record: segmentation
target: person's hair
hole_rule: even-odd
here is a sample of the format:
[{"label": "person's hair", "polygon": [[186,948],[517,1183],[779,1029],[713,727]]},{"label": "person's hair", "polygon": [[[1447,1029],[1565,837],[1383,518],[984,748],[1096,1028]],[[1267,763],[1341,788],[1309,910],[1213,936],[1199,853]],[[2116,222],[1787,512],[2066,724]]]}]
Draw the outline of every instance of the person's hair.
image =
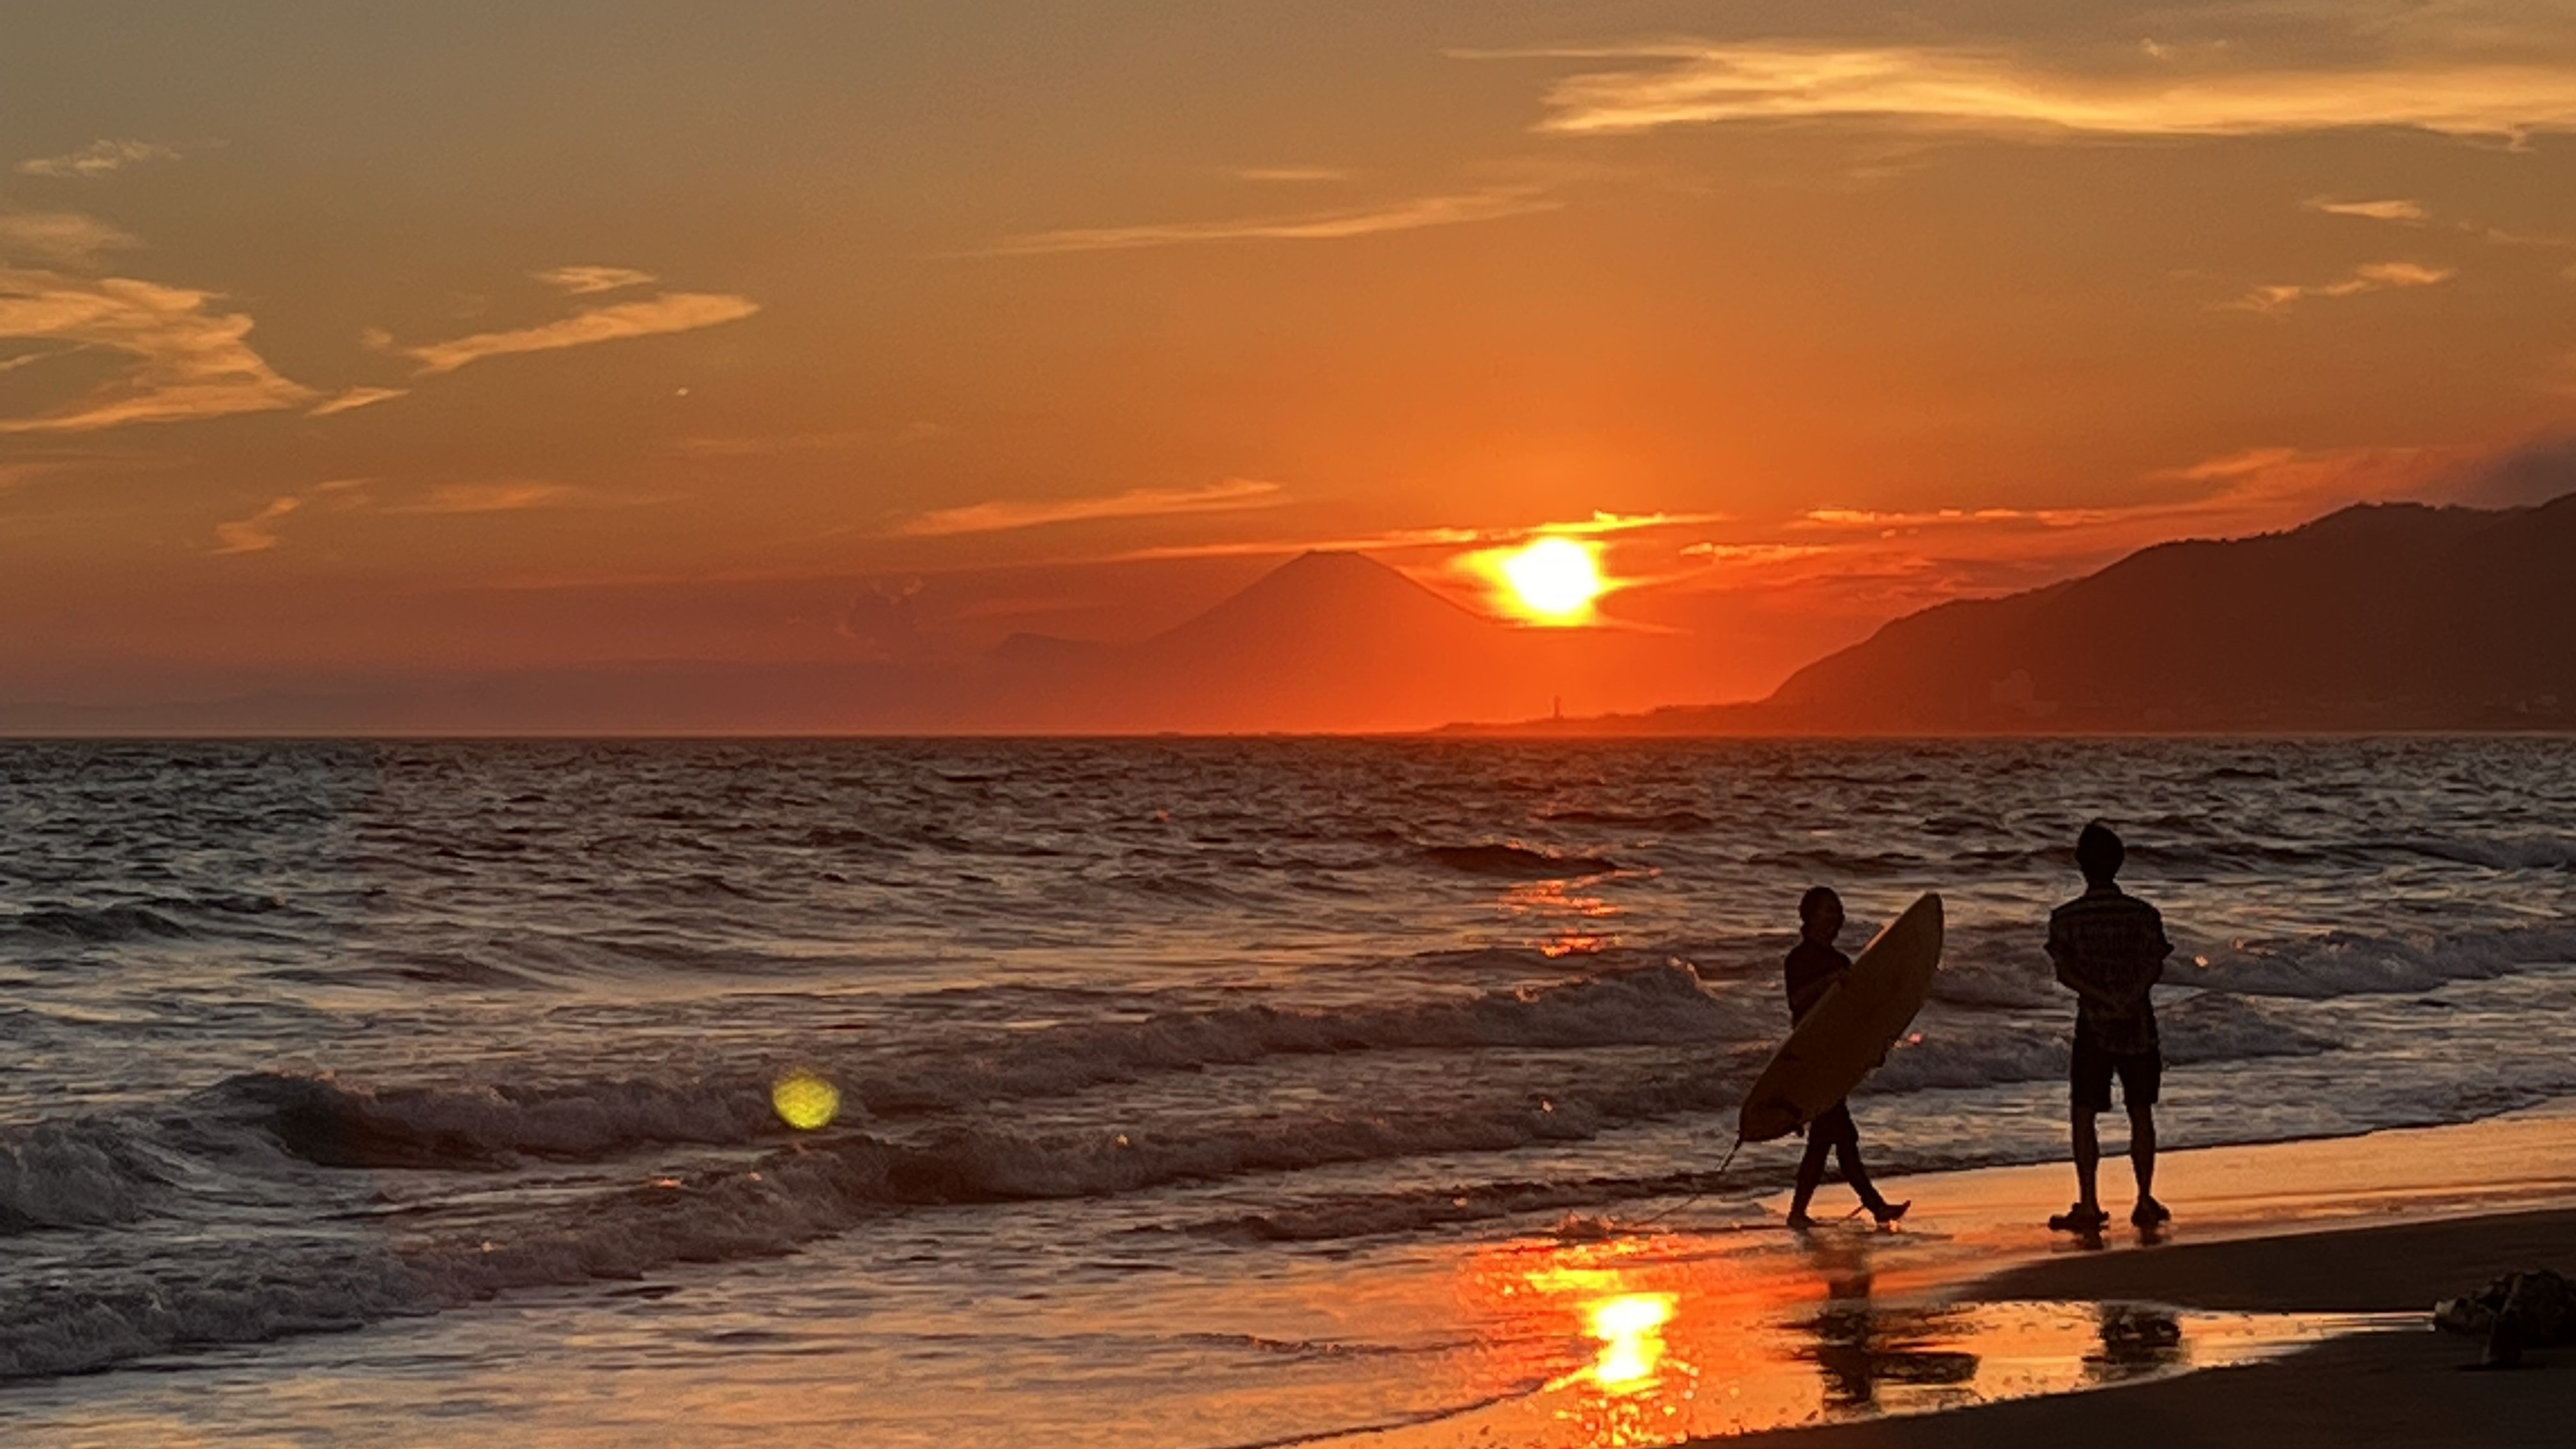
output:
[{"label": "person's hair", "polygon": [[2124,861],[2125,847],[2119,836],[2107,826],[2097,821],[2088,824],[2079,835],[2075,852],[2078,866],[2088,883],[2108,883],[2115,878]]},{"label": "person's hair", "polygon": [[1837,910],[1841,910],[1842,904],[1837,893],[1829,887],[1819,885],[1810,888],[1803,894],[1799,903],[1799,915],[1802,925],[1812,921],[1829,906]]}]

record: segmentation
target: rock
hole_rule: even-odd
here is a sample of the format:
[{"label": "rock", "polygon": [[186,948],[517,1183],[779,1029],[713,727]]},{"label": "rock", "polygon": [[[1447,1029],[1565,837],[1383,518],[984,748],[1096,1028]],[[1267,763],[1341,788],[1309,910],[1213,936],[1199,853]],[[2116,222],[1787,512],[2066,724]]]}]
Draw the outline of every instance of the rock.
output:
[{"label": "rock", "polygon": [[2518,1362],[2522,1348],[2576,1342],[2576,1284],[2550,1269],[2536,1269],[2501,1276],[2476,1294],[2440,1300],[2433,1309],[2434,1326],[2445,1330],[2488,1337],[2488,1361],[2500,1367]]}]

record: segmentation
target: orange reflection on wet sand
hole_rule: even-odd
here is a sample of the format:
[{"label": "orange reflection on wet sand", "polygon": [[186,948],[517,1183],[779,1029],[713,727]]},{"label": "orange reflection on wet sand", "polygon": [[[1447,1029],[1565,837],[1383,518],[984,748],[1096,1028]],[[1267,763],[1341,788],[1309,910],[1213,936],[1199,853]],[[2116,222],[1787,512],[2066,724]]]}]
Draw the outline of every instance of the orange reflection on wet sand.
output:
[{"label": "orange reflection on wet sand", "polygon": [[1483,1363],[1466,1376],[1494,1396],[1469,1413],[1355,1440],[1388,1449],[1510,1445],[1514,1449],[1625,1449],[1861,1416],[1915,1413],[2086,1388],[2269,1357],[2335,1332],[2378,1325],[2352,1317],[2179,1312],[2146,1305],[2073,1303],[1951,1303],[1919,1295],[1903,1265],[1927,1246],[1856,1228],[1798,1236],[1760,1231],[1697,1235],[1648,1234],[1604,1241],[1521,1240],[1472,1253],[1463,1266],[1459,1294]]}]

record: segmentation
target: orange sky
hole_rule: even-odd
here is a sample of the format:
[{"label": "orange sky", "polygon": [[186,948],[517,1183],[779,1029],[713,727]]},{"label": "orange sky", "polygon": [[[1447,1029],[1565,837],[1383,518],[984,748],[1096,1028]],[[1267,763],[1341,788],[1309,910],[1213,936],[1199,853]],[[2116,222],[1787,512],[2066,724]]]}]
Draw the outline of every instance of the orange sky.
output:
[{"label": "orange sky", "polygon": [[1308,3],[1212,6],[456,4],[362,13],[324,4],[54,6],[13,16],[0,58],[0,704],[164,700],[623,661],[812,665],[971,660],[1012,632],[1130,641],[1189,617],[1309,545],[1359,547],[1480,608],[1490,604],[1468,555],[1580,524],[1621,587],[1589,617],[1654,657],[1569,710],[1748,697],[1899,611],[2067,576],[2155,538],[2278,528],[2359,497],[2529,501],[2576,486],[2576,13],[2535,4],[1869,5]]}]

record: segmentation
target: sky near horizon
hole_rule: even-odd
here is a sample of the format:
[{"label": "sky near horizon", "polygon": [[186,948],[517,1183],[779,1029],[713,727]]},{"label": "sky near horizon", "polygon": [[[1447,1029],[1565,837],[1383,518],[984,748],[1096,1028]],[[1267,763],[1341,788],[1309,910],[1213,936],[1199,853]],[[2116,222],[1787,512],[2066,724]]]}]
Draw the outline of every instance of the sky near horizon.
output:
[{"label": "sky near horizon", "polygon": [[1662,638],[1667,663],[1572,709],[1747,697],[1897,612],[2069,576],[2155,539],[2278,529],[2356,499],[2534,502],[2576,482],[2576,4],[1777,4],[629,4],[91,4],[12,7],[0,53],[0,700],[133,701],[617,660],[802,665],[971,658],[1011,632],[1131,640],[1184,619],[1306,547],[1360,548],[1475,607],[1492,606],[1470,560],[1554,532],[1592,544],[1615,584],[1590,625]]}]

